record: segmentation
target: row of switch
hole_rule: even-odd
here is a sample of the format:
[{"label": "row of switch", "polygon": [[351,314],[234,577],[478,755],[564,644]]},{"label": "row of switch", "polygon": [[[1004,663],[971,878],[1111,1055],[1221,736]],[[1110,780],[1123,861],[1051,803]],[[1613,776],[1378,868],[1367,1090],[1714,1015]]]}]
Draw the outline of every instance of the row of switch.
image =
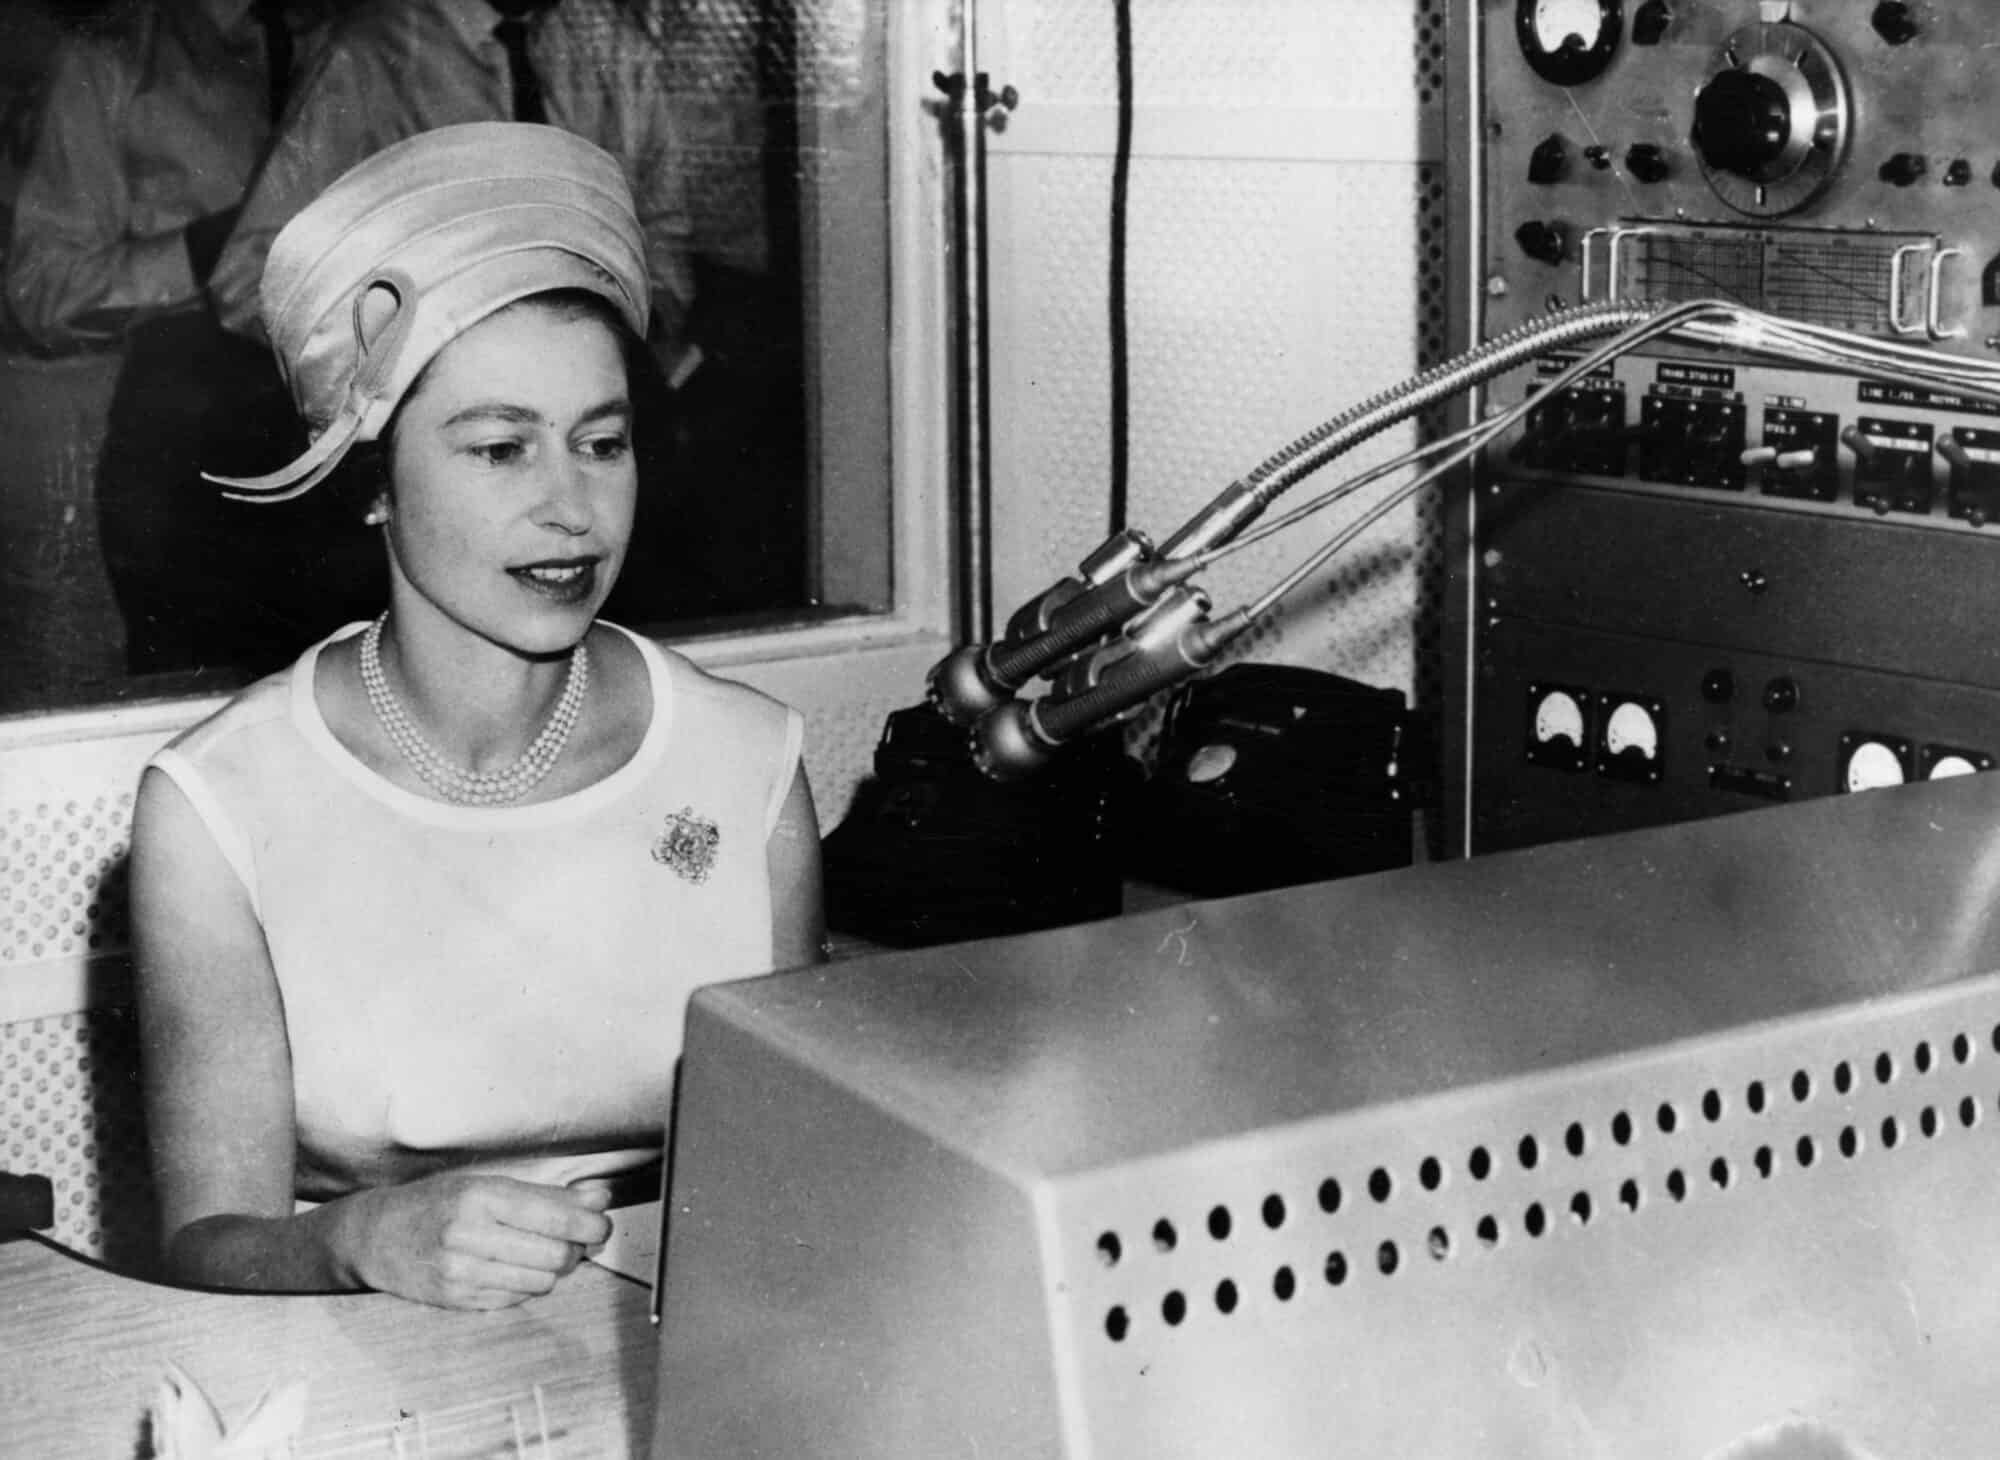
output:
[{"label": "row of switch", "polygon": [[[1528,182],[1540,186],[1554,185],[1567,179],[1573,170],[1569,142],[1561,133],[1550,134],[1531,151],[1528,167]],[[1675,170],[1671,152],[1659,143],[1642,142],[1629,145],[1624,156],[1624,174],[1638,183],[1650,185],[1666,181]],[[1893,154],[1878,166],[1877,178],[1896,187],[1908,187],[1922,180],[1931,172],[1931,161],[1925,154],[1905,151]],[[1944,187],[1969,187],[1975,179],[1975,167],[1968,157],[1953,157],[1940,171]],[[1582,147],[1579,156],[1592,170],[1609,171],[1613,166],[1613,150],[1600,142]],[[1561,222],[1544,222],[1537,225],[1542,231],[1566,232]],[[2000,162],[1996,162],[1987,177],[1995,187],[2000,187]]]},{"label": "row of switch", "polygon": [[1538,469],[1616,477],[1625,475],[1627,446],[1637,444],[1640,479],[1664,484],[1742,491],[1755,469],[1764,495],[1822,502],[1837,500],[1842,446],[1853,458],[1853,503],[1877,514],[1929,515],[1935,506],[1934,458],[1945,462],[1948,515],[1977,527],[2000,520],[2000,431],[1961,427],[1938,434],[1930,424],[1892,418],[1860,418],[1843,425],[1835,414],[1775,406],[1764,411],[1761,443],[1748,442],[1746,409],[1740,402],[1647,393],[1636,428],[1625,423],[1625,391],[1619,386],[1574,387],[1534,407],[1512,455],[1520,464]]}]

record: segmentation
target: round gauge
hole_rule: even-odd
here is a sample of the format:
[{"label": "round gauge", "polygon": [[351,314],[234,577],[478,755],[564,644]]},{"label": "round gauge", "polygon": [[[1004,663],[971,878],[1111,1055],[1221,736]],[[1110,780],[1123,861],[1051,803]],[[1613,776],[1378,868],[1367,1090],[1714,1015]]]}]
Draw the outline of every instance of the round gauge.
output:
[{"label": "round gauge", "polygon": [[1583,746],[1585,733],[1583,711],[1575,697],[1563,690],[1551,690],[1537,705],[1532,727],[1537,745],[1547,745],[1557,741],[1567,741],[1577,749]]},{"label": "round gauge", "polygon": [[1902,784],[1906,780],[1901,762],[1893,750],[1879,741],[1866,741],[1857,746],[1848,759],[1845,774],[1845,790],[1852,792],[1880,788]]},{"label": "round gauge", "polygon": [[1611,713],[1605,725],[1605,748],[1613,757],[1632,751],[1651,761],[1659,755],[1659,728],[1653,716],[1644,706],[1632,701],[1620,703]]},{"label": "round gauge", "polygon": [[1954,753],[1948,753],[1940,756],[1932,766],[1929,773],[1929,779],[1936,780],[1976,774],[1978,767],[1966,756]]},{"label": "round gauge", "polygon": [[1539,77],[1557,86],[1577,86],[1593,80],[1606,69],[1617,46],[1622,28],[1622,0],[1518,0],[1516,15],[1517,40],[1526,60]]}]

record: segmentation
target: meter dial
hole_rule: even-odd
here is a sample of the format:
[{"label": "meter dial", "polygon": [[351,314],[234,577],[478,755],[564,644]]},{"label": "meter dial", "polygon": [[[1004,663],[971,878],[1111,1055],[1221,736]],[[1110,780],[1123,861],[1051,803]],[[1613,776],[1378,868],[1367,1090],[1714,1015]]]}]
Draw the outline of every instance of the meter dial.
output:
[{"label": "meter dial", "polygon": [[1605,733],[1605,748],[1613,757],[1634,752],[1649,761],[1657,759],[1659,752],[1659,727],[1652,714],[1637,702],[1627,701],[1618,705],[1608,718]]},{"label": "meter dial", "polygon": [[1984,751],[1932,744],[1924,747],[1921,761],[1924,777],[1930,781],[1977,774],[1992,769],[1995,763],[1993,757]]},{"label": "meter dial", "polygon": [[1606,778],[1652,784],[1662,779],[1664,705],[1657,701],[1640,697],[1606,698],[1604,703],[1609,707],[1604,719],[1597,771]]},{"label": "meter dial", "polygon": [[1537,744],[1548,745],[1558,741],[1567,741],[1571,746],[1581,748],[1585,733],[1582,710],[1575,697],[1563,690],[1551,690],[1541,700],[1536,709],[1534,724],[1534,737]]},{"label": "meter dial", "polygon": [[1552,685],[1530,685],[1528,697],[1526,758],[1533,763],[1555,769],[1578,772],[1586,767],[1590,742],[1588,698],[1585,692]]},{"label": "meter dial", "polygon": [[1890,746],[1878,740],[1864,740],[1854,748],[1847,758],[1843,781],[1845,791],[1854,792],[1900,785],[1906,778],[1901,759]]},{"label": "meter dial", "polygon": [[1790,22],[1764,22],[1740,28],[1725,41],[1695,99],[1690,141],[1702,171],[1717,196],[1733,210],[1756,217],[1773,217],[1797,211],[1827,187],[1846,150],[1851,114],[1847,85],[1832,54],[1811,32]]},{"label": "meter dial", "polygon": [[1622,32],[1622,0],[1518,0],[1516,15],[1517,39],[1525,59],[1538,76],[1556,86],[1577,86],[1593,80],[1608,67]]}]

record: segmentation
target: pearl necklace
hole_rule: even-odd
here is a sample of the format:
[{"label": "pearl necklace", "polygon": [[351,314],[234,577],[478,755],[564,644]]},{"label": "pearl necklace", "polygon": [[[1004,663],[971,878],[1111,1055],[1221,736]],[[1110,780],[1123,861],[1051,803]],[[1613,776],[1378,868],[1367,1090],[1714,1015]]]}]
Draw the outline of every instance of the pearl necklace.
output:
[{"label": "pearl necklace", "polygon": [[447,801],[462,805],[500,805],[517,801],[548,775],[560,756],[581,711],[589,676],[588,647],[580,641],[571,653],[564,689],[548,720],[535,739],[513,763],[495,772],[471,772],[448,759],[422,736],[389,687],[380,659],[380,641],[388,616],[386,612],[365,631],[360,646],[360,673],[374,714],[396,748],[421,779]]}]

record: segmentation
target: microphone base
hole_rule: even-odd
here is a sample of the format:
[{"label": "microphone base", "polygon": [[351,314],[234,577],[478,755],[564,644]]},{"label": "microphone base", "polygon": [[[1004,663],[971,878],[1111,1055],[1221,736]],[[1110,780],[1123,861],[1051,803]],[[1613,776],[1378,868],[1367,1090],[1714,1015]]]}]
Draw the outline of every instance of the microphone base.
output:
[{"label": "microphone base", "polygon": [[971,736],[926,703],[891,713],[875,755],[875,774],[862,783],[840,824],[822,839],[827,924],[842,935],[892,947],[915,947],[1011,934],[1116,916],[1121,910],[1123,809],[1139,786],[1140,774],[1116,732],[1067,745],[1046,773],[1024,783],[1002,784],[983,775],[973,763]]}]

